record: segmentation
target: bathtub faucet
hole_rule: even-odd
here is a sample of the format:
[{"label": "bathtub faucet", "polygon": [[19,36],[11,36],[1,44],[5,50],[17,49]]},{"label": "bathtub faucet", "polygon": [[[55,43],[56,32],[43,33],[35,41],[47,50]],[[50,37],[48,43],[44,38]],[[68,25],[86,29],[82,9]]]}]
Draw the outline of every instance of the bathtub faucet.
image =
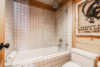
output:
[{"label": "bathtub faucet", "polygon": [[62,38],[60,38],[59,41],[58,47],[60,51],[62,47],[62,42],[63,42]]},{"label": "bathtub faucet", "polygon": [[60,49],[62,45],[60,44],[58,44],[58,46]]},{"label": "bathtub faucet", "polygon": [[62,44],[58,44],[58,49],[60,52],[62,48]]},{"label": "bathtub faucet", "polygon": [[68,43],[65,44],[66,49],[68,49]]},{"label": "bathtub faucet", "polygon": [[58,48],[59,47],[60,49],[62,45],[62,41],[63,41],[61,37],[59,40]]}]

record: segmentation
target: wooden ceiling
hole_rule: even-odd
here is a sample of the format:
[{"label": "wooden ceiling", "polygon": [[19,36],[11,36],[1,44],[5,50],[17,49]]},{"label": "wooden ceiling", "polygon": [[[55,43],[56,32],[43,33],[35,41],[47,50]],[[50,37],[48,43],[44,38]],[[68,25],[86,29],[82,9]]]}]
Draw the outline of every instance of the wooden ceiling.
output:
[{"label": "wooden ceiling", "polygon": [[[44,3],[45,3],[49,5],[52,5],[53,4],[55,0],[36,0]],[[58,3],[60,0],[57,0]]]},{"label": "wooden ceiling", "polygon": [[61,0],[61,3],[60,1],[58,9],[54,9],[53,6],[43,2],[36,0],[14,0],[14,1],[26,4],[28,4],[28,5],[40,8],[49,10],[56,11],[59,9],[67,3],[69,3],[67,2],[71,0]]}]

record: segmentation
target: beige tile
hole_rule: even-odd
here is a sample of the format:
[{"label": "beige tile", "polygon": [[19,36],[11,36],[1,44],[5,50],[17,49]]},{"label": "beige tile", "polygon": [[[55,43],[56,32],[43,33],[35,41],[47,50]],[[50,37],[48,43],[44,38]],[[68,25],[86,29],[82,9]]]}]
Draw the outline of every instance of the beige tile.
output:
[{"label": "beige tile", "polygon": [[[45,10],[34,7],[31,7],[31,10],[28,5],[26,5],[19,3],[17,3],[13,6],[17,6],[14,8],[15,19],[18,20],[14,22],[14,27],[15,27],[16,26],[17,26],[16,30],[15,28],[14,29],[14,32],[15,30],[18,35],[16,36],[20,39],[26,41],[24,42],[28,41],[32,42],[31,44],[26,47],[25,45],[29,44],[28,43],[24,44],[22,44],[23,47],[16,48],[15,46],[15,48],[20,50],[21,49],[24,47],[25,49],[22,50],[26,50],[34,48],[39,48],[52,45],[52,47],[55,43],[56,38],[55,37],[56,32],[54,31],[56,30],[55,27],[55,20],[53,20],[55,17],[56,16],[51,17],[53,13],[53,15],[56,13],[49,11]],[[22,33],[21,35],[19,34],[18,33]],[[50,35],[48,38],[47,35]],[[19,8],[17,7],[21,7],[21,9]],[[16,40],[14,39],[15,41],[13,42],[16,42]],[[16,44],[19,46],[21,45]],[[45,13],[42,12],[45,11]],[[31,41],[36,41],[34,42]],[[30,9],[30,13],[29,11]],[[43,17],[44,15],[44,19]],[[44,30],[44,34],[43,32]],[[48,19],[45,19],[46,18]],[[52,23],[51,21],[52,20]],[[24,34],[26,35],[23,35]],[[43,39],[40,39],[41,38]],[[25,40],[26,39],[28,40]],[[32,40],[33,39],[35,40]]]},{"label": "beige tile", "polygon": [[6,49],[6,55],[8,55],[11,51],[12,53],[14,47],[13,38],[13,33],[14,35],[13,31],[14,33],[13,28],[14,18],[13,11],[14,13],[13,8],[14,8],[13,5],[13,0],[7,0],[6,3],[5,7],[6,5],[6,15],[5,28],[5,43],[10,43],[10,45],[9,49]]}]

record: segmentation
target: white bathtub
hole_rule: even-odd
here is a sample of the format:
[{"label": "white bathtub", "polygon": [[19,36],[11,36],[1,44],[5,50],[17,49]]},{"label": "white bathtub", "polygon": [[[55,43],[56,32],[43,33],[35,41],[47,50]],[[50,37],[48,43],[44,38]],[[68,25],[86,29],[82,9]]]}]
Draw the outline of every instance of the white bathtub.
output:
[{"label": "white bathtub", "polygon": [[[23,67],[22,65],[28,65],[28,66],[25,67],[34,67],[34,62],[38,62],[38,61],[45,60],[45,59],[49,59],[53,57],[57,57],[57,56],[60,56],[65,54],[68,54],[68,52],[63,50],[60,50],[55,46],[54,47],[40,48],[39,49],[34,49],[34,50],[27,50],[27,51],[16,52],[16,54],[15,57],[12,60],[7,61],[8,63],[6,63],[6,65],[7,67]],[[30,65],[29,65],[30,64]]]}]

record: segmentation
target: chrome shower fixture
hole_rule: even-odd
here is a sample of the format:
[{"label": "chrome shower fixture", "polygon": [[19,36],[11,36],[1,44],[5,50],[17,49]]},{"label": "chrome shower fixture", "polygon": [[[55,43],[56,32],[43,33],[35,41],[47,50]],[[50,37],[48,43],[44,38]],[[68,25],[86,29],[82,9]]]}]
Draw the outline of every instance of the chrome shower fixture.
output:
[{"label": "chrome shower fixture", "polygon": [[57,9],[59,6],[59,4],[57,0],[54,0],[53,7],[53,9]]}]

